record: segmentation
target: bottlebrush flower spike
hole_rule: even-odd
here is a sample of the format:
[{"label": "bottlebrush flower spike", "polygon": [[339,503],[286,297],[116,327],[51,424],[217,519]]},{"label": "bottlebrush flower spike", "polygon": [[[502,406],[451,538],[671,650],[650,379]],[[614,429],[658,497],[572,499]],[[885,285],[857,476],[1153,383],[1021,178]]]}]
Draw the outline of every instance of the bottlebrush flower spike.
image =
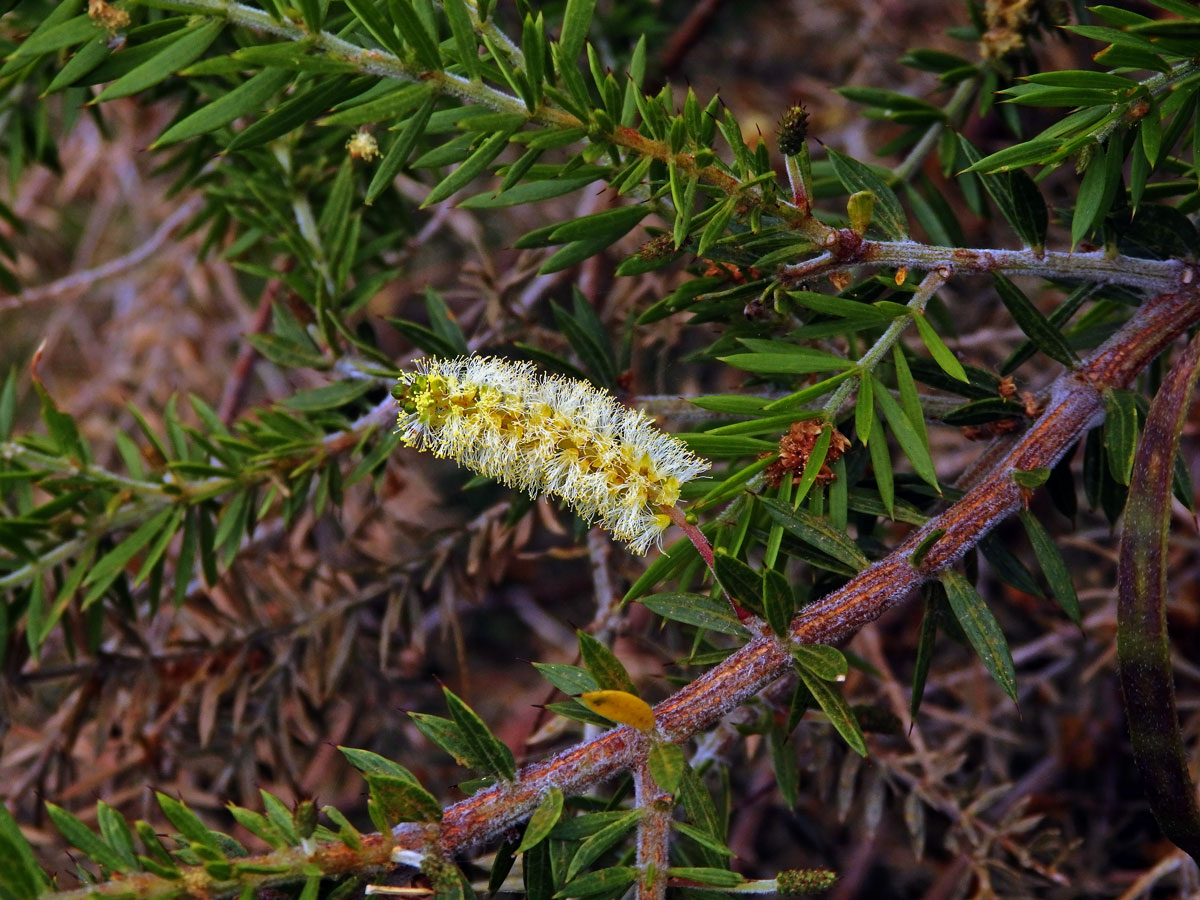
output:
[{"label": "bottlebrush flower spike", "polygon": [[680,440],[660,431],[644,412],[627,409],[608,393],[584,381],[539,375],[532,364],[491,357],[467,357],[452,359],[426,359],[416,362],[414,373],[403,375],[393,393],[403,406],[398,421],[402,441],[532,494],[558,495],[585,520],[595,520],[636,553],[643,554],[670,523],[666,510],[677,502],[681,485],[708,468],[710,463],[693,455]]}]

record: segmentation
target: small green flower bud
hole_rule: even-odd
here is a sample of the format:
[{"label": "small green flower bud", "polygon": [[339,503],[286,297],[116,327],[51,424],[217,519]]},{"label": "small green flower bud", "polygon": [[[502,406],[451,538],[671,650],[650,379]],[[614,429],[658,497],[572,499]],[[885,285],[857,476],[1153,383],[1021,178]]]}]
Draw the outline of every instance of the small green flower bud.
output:
[{"label": "small green flower bud", "polygon": [[300,800],[293,810],[293,821],[296,832],[302,838],[310,838],[315,831],[317,824],[317,808],[312,800]]},{"label": "small green flower bud", "polygon": [[831,870],[813,869],[793,869],[781,871],[776,878],[779,893],[786,895],[808,894],[815,893],[828,889],[836,880],[837,874]]},{"label": "small green flower bud", "polygon": [[613,120],[603,110],[594,110],[588,126],[588,139],[594,142],[604,142],[613,134],[615,127]]},{"label": "small green flower bud", "polygon": [[660,259],[674,254],[675,250],[672,234],[661,234],[643,243],[639,250],[639,255],[643,260],[650,261]]},{"label": "small green flower bud", "polygon": [[800,153],[804,146],[807,135],[809,114],[802,106],[792,106],[784,114],[779,123],[777,131],[779,149],[785,156],[792,156]]},{"label": "small green flower bud", "polygon": [[430,885],[437,894],[449,893],[459,882],[459,872],[454,864],[434,854],[428,854],[421,862],[421,872],[429,879]]}]

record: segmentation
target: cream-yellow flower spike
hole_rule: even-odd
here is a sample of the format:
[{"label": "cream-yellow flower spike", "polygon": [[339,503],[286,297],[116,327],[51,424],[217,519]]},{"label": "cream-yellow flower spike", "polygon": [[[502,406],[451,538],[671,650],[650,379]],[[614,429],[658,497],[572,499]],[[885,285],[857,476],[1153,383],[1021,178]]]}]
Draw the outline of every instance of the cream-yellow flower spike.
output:
[{"label": "cream-yellow flower spike", "polygon": [[659,430],[643,412],[627,409],[608,393],[584,381],[539,375],[532,364],[493,357],[467,357],[452,359],[424,359],[415,363],[415,373],[403,375],[395,393],[403,408],[397,420],[403,442],[530,493],[558,495],[585,520],[595,520],[640,555],[659,539],[670,521],[665,510],[676,504],[681,486],[709,467],[709,463],[691,453],[683,442]]}]

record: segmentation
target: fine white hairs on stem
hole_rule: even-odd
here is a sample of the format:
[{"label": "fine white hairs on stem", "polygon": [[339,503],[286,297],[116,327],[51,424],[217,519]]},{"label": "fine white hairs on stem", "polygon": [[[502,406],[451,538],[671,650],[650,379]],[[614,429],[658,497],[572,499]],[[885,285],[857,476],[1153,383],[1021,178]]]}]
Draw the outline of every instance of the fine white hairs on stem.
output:
[{"label": "fine white hairs on stem", "polygon": [[452,359],[424,359],[415,363],[416,372],[402,376],[395,392],[403,408],[397,419],[402,441],[532,494],[558,495],[585,520],[595,520],[636,553],[643,554],[671,522],[665,511],[677,503],[681,485],[708,468],[710,463],[691,454],[682,441],[662,432],[644,412],[627,409],[607,392],[584,381],[538,374],[532,364],[491,357],[465,357]]}]

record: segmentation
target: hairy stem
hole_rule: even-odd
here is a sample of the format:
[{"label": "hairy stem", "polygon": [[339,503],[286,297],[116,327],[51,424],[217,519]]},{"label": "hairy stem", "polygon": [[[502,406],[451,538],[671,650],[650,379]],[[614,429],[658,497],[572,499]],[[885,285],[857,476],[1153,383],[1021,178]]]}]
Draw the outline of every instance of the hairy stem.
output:
[{"label": "hairy stem", "polygon": [[663,511],[670,517],[671,521],[681,529],[693,544],[709,568],[715,575],[713,550],[709,542],[700,529],[693,523],[688,521],[684,513],[675,506],[663,507]]},{"label": "hairy stem", "polygon": [[1179,260],[1156,260],[1120,255],[1109,256],[1104,251],[1084,252],[973,249],[932,246],[913,241],[863,241],[844,252],[827,252],[816,258],[782,268],[779,275],[785,284],[794,284],[861,265],[886,266],[904,266],[929,270],[943,267],[953,274],[1002,272],[1011,275],[1031,275],[1046,278],[1121,285],[1156,293],[1190,285],[1196,278],[1195,268]]},{"label": "hairy stem", "polygon": [[634,768],[635,802],[643,814],[638,824],[637,866],[640,871],[635,900],[661,900],[665,897],[668,880],[669,854],[673,800],[670,795],[661,790],[650,773],[646,760],[642,759]]}]

